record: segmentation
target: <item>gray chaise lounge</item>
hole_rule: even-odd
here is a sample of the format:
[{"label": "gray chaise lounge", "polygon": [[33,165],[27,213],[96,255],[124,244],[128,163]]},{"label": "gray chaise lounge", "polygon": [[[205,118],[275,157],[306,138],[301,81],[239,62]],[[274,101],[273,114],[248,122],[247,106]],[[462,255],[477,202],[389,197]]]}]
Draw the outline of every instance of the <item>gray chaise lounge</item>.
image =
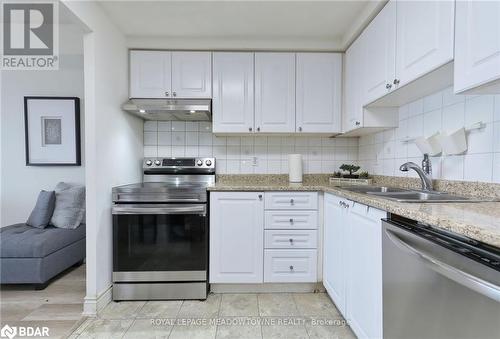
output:
[{"label": "gray chaise lounge", "polygon": [[74,229],[65,229],[49,226],[44,229],[36,228],[22,223],[0,228],[0,284],[35,284],[37,289],[44,288],[48,283],[50,279],[73,265],[82,263],[85,257],[85,223]]}]

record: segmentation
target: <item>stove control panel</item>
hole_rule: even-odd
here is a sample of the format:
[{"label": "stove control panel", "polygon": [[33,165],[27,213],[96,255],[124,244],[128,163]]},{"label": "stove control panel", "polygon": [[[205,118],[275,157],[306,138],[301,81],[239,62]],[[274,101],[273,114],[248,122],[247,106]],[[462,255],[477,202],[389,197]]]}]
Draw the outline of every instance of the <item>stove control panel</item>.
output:
[{"label": "stove control panel", "polygon": [[215,158],[188,158],[184,157],[180,158],[175,157],[169,158],[163,158],[157,157],[155,158],[144,158],[143,163],[143,168],[145,170],[154,168],[161,169],[173,169],[180,168],[185,169],[194,168],[215,169]]}]

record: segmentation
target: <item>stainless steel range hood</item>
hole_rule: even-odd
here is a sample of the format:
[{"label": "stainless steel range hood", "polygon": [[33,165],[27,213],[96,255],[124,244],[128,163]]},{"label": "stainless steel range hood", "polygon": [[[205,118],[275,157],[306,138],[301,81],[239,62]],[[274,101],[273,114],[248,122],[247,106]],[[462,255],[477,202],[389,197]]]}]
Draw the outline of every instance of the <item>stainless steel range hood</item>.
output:
[{"label": "stainless steel range hood", "polygon": [[139,117],[146,120],[183,121],[211,121],[211,99],[131,99],[124,104],[123,103],[122,109]]}]

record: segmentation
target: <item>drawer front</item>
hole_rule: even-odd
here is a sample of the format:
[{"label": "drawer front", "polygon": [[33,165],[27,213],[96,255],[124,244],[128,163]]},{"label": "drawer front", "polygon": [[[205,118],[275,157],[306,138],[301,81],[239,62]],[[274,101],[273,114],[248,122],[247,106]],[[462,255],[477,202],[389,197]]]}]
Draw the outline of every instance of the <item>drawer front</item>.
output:
[{"label": "drawer front", "polygon": [[265,230],[265,248],[272,249],[313,249],[317,248],[317,230]]},{"label": "drawer front", "polygon": [[317,282],[317,252],[315,249],[303,250],[278,250],[268,249],[264,251],[264,282]]},{"label": "drawer front", "polygon": [[318,209],[318,196],[317,192],[265,192],[265,209],[277,209],[298,210],[302,209],[309,210],[313,210]]},{"label": "drawer front", "polygon": [[265,229],[318,229],[318,211],[265,211]]}]

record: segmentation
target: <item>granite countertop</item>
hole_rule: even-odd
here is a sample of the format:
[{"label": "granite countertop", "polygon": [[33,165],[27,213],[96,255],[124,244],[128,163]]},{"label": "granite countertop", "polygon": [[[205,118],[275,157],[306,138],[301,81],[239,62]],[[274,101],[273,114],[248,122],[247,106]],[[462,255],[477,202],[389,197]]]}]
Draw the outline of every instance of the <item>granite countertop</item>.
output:
[{"label": "granite countertop", "polygon": [[500,202],[464,203],[401,203],[366,194],[352,192],[330,185],[324,180],[311,180],[304,184],[297,184],[282,182],[273,182],[269,180],[262,182],[247,177],[243,180],[232,180],[219,182],[209,187],[208,191],[317,191],[330,193],[395,214],[445,229],[500,248]]}]

